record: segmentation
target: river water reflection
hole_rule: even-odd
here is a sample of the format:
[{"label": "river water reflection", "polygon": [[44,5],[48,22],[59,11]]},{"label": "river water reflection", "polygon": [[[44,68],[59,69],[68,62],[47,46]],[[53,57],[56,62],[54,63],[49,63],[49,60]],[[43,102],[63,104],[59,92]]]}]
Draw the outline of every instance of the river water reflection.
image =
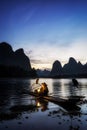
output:
[{"label": "river water reflection", "polygon": [[[63,108],[60,106],[50,102],[43,100],[36,99],[36,98],[31,96],[27,93],[31,88],[32,85],[35,81],[35,79],[0,79],[0,130],[8,129],[9,130],[25,130],[23,129],[30,130],[53,130],[60,129],[65,130],[65,129],[69,130],[78,129],[82,130],[84,127],[84,130],[86,130],[87,126],[87,103],[85,102],[79,105],[77,110],[71,113],[72,112],[67,111]],[[85,96],[85,99],[83,100],[87,100],[87,79],[77,79],[79,83],[79,88],[72,86],[72,80],[70,79],[40,79],[39,81],[40,83],[45,82],[48,84],[49,91],[49,95],[56,96],[56,97],[61,96],[63,97],[68,96]]]}]

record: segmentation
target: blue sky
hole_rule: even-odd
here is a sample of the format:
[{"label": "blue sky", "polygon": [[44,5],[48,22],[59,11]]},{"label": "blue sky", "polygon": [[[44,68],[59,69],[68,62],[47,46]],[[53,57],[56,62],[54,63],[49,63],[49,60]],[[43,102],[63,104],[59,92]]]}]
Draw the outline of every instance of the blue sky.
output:
[{"label": "blue sky", "polygon": [[26,54],[30,58],[32,67],[44,69],[42,68],[51,68],[54,61],[59,59],[62,63],[62,65],[66,63],[68,61],[69,57],[75,57],[77,61],[79,60],[83,63],[87,63],[87,1],[85,0],[0,0],[0,42],[5,41],[11,44],[14,50],[18,49],[19,48],[24,48],[24,50]]}]

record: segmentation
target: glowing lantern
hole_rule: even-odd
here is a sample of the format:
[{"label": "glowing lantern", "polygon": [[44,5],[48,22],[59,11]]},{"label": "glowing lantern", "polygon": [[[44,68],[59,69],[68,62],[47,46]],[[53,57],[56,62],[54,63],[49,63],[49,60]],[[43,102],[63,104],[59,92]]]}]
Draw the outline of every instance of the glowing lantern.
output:
[{"label": "glowing lantern", "polygon": [[39,86],[40,87],[34,90],[34,92],[40,96],[44,96],[48,95],[48,91],[49,93],[47,85],[45,82],[43,83]]},{"label": "glowing lantern", "polygon": [[40,88],[37,89],[38,93],[40,93]]},{"label": "glowing lantern", "polygon": [[37,107],[40,107],[41,106],[40,102],[37,102],[36,106],[37,104]]}]

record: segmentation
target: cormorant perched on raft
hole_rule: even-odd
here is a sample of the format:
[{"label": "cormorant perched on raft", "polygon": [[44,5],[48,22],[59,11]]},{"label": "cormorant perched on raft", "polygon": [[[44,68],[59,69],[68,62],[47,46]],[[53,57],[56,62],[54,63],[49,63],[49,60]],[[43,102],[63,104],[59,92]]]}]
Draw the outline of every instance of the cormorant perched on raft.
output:
[{"label": "cormorant perched on raft", "polygon": [[74,86],[78,87],[79,84],[77,80],[73,78],[72,81]]},{"label": "cormorant perched on raft", "polygon": [[38,84],[39,80],[39,78],[36,79],[36,84]]}]

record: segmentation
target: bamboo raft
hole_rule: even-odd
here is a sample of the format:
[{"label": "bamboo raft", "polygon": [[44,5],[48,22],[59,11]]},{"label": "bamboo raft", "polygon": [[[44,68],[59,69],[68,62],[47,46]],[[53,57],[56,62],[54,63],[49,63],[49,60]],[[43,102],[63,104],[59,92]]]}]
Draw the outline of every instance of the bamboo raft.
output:
[{"label": "bamboo raft", "polygon": [[[36,83],[31,86],[33,86],[32,90],[34,91],[30,91],[27,93],[38,98],[41,100],[46,100],[52,102],[61,106],[65,108],[74,108],[72,107],[77,106],[77,103],[83,100],[84,96],[73,96],[63,97],[59,97],[49,96],[48,93],[49,91],[46,83],[44,82],[40,84],[38,83],[39,79],[36,79]],[[37,87],[38,84],[40,86]],[[35,86],[36,85],[36,88]]]},{"label": "bamboo raft", "polygon": [[47,100],[56,104],[66,107],[69,106],[67,107],[72,107],[77,105],[77,103],[83,100],[84,96],[77,96],[65,97],[67,98],[63,97],[59,97],[47,96],[39,96],[33,92],[29,92],[29,95],[34,96],[38,98]]}]

